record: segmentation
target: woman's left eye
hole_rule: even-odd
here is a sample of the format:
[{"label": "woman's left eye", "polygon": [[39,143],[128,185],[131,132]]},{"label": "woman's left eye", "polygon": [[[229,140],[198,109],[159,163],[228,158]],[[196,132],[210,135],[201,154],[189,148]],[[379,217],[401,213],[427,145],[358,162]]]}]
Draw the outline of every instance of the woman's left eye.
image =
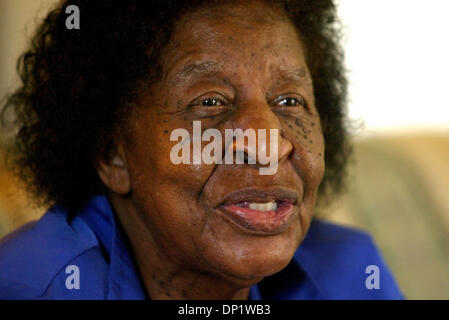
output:
[{"label": "woman's left eye", "polygon": [[287,97],[285,98],[280,99],[277,101],[277,105],[289,107],[294,107],[302,105],[303,107],[305,104],[305,103],[304,99],[297,98],[293,97]]}]

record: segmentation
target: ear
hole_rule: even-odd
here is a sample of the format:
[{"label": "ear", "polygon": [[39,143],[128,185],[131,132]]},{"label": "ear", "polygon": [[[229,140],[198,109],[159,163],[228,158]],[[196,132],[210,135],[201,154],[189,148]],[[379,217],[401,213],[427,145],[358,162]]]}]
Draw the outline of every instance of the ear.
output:
[{"label": "ear", "polygon": [[129,172],[125,155],[123,148],[120,143],[116,148],[113,149],[107,158],[102,157],[97,160],[95,166],[97,170],[99,176],[103,183],[113,192],[120,195],[124,195],[128,194],[131,190],[131,185]]}]

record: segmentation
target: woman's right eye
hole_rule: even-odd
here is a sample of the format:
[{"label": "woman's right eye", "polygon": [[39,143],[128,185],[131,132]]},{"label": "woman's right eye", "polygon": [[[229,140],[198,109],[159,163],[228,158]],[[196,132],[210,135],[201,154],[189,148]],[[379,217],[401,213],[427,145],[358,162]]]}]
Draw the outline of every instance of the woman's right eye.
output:
[{"label": "woman's right eye", "polygon": [[194,99],[189,105],[189,107],[222,107],[227,105],[227,99],[221,95],[222,94],[211,92],[213,93],[205,94]]},{"label": "woman's right eye", "polygon": [[202,95],[194,99],[188,106],[188,110],[197,117],[201,118],[205,118],[215,116],[221,114],[226,111],[230,110],[232,106],[226,98],[222,95],[218,93],[214,92],[210,92]]}]

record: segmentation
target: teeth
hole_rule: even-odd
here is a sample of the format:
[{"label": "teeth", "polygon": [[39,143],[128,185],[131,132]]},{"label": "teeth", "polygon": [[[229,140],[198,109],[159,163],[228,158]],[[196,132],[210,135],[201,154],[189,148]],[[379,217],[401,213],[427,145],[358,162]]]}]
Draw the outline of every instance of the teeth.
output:
[{"label": "teeth", "polygon": [[272,201],[273,202],[263,203],[250,203],[249,206],[250,209],[264,212],[269,211],[275,211],[277,210],[277,206],[276,202]]}]

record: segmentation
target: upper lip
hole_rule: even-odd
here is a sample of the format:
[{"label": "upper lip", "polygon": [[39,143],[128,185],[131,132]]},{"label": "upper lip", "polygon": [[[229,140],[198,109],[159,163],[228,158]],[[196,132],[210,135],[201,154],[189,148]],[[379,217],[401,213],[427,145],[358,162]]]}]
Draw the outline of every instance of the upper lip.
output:
[{"label": "upper lip", "polygon": [[218,207],[242,203],[242,202],[246,202],[265,203],[275,201],[287,201],[296,204],[299,198],[298,192],[294,190],[282,187],[272,188],[264,190],[252,188],[248,188],[234,191],[227,195],[221,202]]}]

